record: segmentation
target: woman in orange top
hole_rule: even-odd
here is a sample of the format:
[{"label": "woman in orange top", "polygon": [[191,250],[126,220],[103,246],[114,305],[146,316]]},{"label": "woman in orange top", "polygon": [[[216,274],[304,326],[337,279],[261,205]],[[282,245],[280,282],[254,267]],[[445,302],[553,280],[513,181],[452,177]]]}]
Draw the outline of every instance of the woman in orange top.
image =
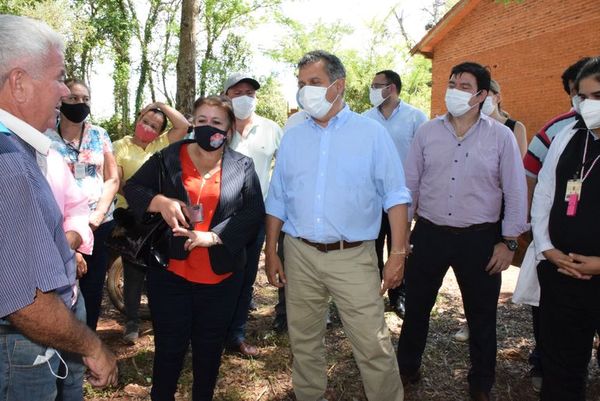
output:
[{"label": "woman in orange top", "polygon": [[[242,283],[242,269],[245,264],[245,245],[255,234],[264,215],[264,206],[259,182],[251,159],[228,148],[226,143],[235,129],[235,118],[230,101],[223,97],[213,96],[199,99],[194,104],[195,139],[178,142],[161,151],[163,161],[156,155],[150,158],[126,184],[124,192],[131,210],[140,218],[147,212],[159,212],[172,230],[168,251],[168,265],[166,269],[151,261],[147,277],[148,295],[155,338],[155,354],[153,372],[152,400],[173,400],[185,355],[191,341],[194,379],[192,393],[193,401],[212,400],[228,326],[232,320]],[[168,178],[160,183],[160,162]]]}]

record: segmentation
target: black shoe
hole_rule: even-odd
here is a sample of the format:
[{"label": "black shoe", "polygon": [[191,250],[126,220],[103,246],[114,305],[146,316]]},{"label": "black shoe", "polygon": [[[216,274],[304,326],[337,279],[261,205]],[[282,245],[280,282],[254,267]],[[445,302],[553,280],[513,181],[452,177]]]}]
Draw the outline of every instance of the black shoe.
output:
[{"label": "black shoe", "polygon": [[402,383],[405,387],[409,385],[410,384],[414,384],[418,383],[421,379],[421,375],[420,370],[415,371],[417,372],[409,373],[402,373],[400,374]]},{"label": "black shoe", "polygon": [[471,390],[469,391],[470,395],[470,399],[473,401],[489,401],[491,400],[489,391],[487,392],[479,390]]},{"label": "black shoe", "polygon": [[405,297],[401,295],[400,295],[394,306],[394,310],[397,315],[402,319],[404,319],[405,315]]},{"label": "black shoe", "polygon": [[287,319],[286,315],[281,314],[283,315],[276,315],[276,316],[273,322],[272,327],[275,332],[279,334],[283,333],[287,331]]}]

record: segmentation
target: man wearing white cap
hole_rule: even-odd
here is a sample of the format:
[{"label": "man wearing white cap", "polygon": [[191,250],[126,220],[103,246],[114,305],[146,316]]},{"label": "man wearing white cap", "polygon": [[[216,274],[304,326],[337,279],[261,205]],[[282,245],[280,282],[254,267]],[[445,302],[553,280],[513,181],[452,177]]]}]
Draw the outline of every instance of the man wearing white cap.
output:
[{"label": "man wearing white cap", "polygon": [[[283,134],[281,128],[273,121],[258,115],[255,112],[257,102],[256,91],[260,89],[260,83],[249,74],[235,73],[228,77],[224,86],[224,94],[231,99],[235,116],[235,131],[230,144],[231,148],[253,159],[256,171],[259,178],[263,197],[266,198],[269,186],[271,165]],[[249,243],[246,249],[247,257],[244,282],[234,319],[230,328],[228,338],[229,348],[248,356],[254,356],[258,355],[258,349],[245,341],[245,327],[252,298],[253,286],[257,274],[259,258],[265,238],[264,224],[259,230],[255,241]]]}]

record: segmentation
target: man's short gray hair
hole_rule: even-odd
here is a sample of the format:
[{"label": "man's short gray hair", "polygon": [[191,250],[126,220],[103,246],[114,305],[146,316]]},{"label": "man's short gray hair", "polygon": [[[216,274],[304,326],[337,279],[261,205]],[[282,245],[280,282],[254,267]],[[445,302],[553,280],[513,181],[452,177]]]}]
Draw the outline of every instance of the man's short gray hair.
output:
[{"label": "man's short gray hair", "polygon": [[43,22],[27,17],[3,14],[0,14],[0,86],[2,86],[7,78],[9,72],[17,66],[22,68],[32,75],[39,75],[41,69],[50,50],[53,48],[63,53],[64,51],[64,43],[62,37]]},{"label": "man's short gray hair", "polygon": [[336,56],[328,52],[321,50],[316,50],[307,53],[300,59],[297,66],[299,70],[305,66],[320,61],[324,61],[327,74],[331,83],[338,79],[346,78],[346,70],[340,59]]}]

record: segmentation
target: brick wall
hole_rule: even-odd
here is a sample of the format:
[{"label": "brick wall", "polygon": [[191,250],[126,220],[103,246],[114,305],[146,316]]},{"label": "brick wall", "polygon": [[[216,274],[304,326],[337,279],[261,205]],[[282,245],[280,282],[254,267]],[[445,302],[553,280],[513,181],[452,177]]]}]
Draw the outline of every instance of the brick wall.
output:
[{"label": "brick wall", "polygon": [[600,55],[600,2],[596,0],[525,0],[521,3],[505,5],[497,3],[493,0],[484,0],[435,46],[432,67],[432,116],[445,113],[444,97],[449,73],[452,66],[464,61],[475,61],[490,67],[493,78],[500,82],[503,98],[502,107],[510,113],[511,117],[524,123],[530,139],[542,125],[553,117],[570,109],[570,100],[562,88],[560,77],[564,69],[582,57]]}]

